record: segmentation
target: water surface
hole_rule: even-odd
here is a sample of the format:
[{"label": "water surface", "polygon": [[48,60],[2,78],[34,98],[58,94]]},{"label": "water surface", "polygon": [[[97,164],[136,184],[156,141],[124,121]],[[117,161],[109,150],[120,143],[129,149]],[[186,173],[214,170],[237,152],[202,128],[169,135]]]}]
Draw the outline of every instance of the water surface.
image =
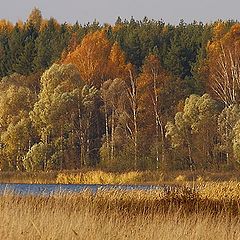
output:
[{"label": "water surface", "polygon": [[43,195],[47,195],[52,194],[58,192],[63,192],[67,193],[76,192],[81,192],[85,190],[89,190],[95,193],[99,190],[107,190],[111,189],[120,190],[147,190],[145,191],[152,190],[162,190],[167,188],[162,186],[146,185],[122,185],[100,184],[0,184],[0,193],[3,193],[8,191],[13,192],[19,194],[26,194]]}]

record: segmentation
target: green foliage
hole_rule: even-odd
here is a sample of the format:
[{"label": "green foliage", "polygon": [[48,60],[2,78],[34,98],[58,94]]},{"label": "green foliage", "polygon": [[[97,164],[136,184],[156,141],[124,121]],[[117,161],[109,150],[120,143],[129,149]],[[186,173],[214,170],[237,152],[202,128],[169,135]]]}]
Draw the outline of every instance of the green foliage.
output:
[{"label": "green foliage", "polygon": [[42,142],[35,144],[31,147],[25,156],[23,160],[23,164],[24,168],[28,171],[34,171],[47,170],[51,169],[51,161],[49,161],[49,150],[50,150],[48,145]]},{"label": "green foliage", "polygon": [[196,63],[198,56],[199,52],[206,47],[207,42],[203,42],[203,38],[204,32],[207,27],[200,23],[195,22],[191,24],[187,24],[182,21],[180,23],[172,32],[170,43],[167,50],[166,55],[163,59],[164,66],[174,74],[182,78],[192,77],[192,66]]},{"label": "green foliage", "polygon": [[233,150],[235,159],[234,159],[238,166],[239,168],[240,160],[240,121],[238,120],[234,127],[233,132],[234,132],[233,143]]},{"label": "green foliage", "polygon": [[216,102],[207,94],[205,94],[202,96],[192,95],[186,99],[184,107],[183,112],[178,112],[175,116],[175,123],[169,122],[166,126],[166,135],[169,139],[171,143],[172,148],[176,150],[181,152],[181,156],[183,160],[186,159],[191,167],[196,167],[196,165],[204,166],[209,162],[215,162],[215,154],[214,149],[217,121],[217,114],[218,114]]},{"label": "green foliage", "polygon": [[225,154],[226,154],[226,160],[228,164],[231,158],[233,161],[233,151],[235,152],[235,156],[236,156],[238,151],[237,152],[238,139],[237,135],[238,129],[238,122],[240,119],[240,108],[238,104],[234,104],[236,105],[230,105],[229,107],[225,107],[218,117],[218,131],[220,138],[219,151]]}]

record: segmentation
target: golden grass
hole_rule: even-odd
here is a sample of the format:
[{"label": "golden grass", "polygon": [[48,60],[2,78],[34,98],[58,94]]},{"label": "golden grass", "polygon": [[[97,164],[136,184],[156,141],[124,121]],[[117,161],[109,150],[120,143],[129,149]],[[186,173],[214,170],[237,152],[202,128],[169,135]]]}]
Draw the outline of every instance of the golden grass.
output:
[{"label": "golden grass", "polygon": [[199,193],[203,199],[204,198],[215,200],[219,200],[219,199],[227,201],[236,201],[240,203],[240,182],[236,181],[231,181],[225,182],[227,181],[223,182],[210,182],[198,184],[199,192]]},{"label": "golden grass", "polygon": [[80,170],[69,170],[57,172],[58,171],[42,172],[21,172],[17,171],[13,172],[0,172],[0,183],[43,183],[76,184],[172,184],[183,185],[189,182],[194,182],[200,184],[207,182],[240,181],[240,172],[217,172],[195,171],[171,171],[166,173],[158,171],[132,171],[120,173],[116,172],[108,172],[100,170],[84,169]]},{"label": "golden grass", "polygon": [[96,170],[92,171],[83,172],[75,173],[60,173],[58,174],[56,179],[56,183],[67,184],[129,184],[134,183],[155,182],[161,182],[163,179],[163,174],[159,172],[144,172],[132,171],[124,173],[118,173],[106,172],[98,170],[99,171]]},{"label": "golden grass", "polygon": [[59,173],[55,172],[22,172],[18,171],[8,172],[2,172],[4,171],[0,172],[0,183],[30,183],[28,184],[38,183],[45,184],[56,183],[57,174]]},{"label": "golden grass", "polygon": [[0,239],[14,240],[23,239],[87,239],[91,240],[114,239],[130,239],[173,240],[177,239],[186,240],[199,240],[204,239],[225,240],[229,239],[234,240],[240,240],[240,220],[239,216],[240,212],[239,184],[235,182],[219,184],[210,183],[195,190],[187,188],[180,188],[170,192],[166,191],[100,191],[95,194],[87,191],[80,193],[73,193],[69,194],[61,193],[50,196],[20,196],[10,193],[0,194]]},{"label": "golden grass", "polygon": [[145,183],[158,184],[173,184],[182,185],[188,182],[194,182],[198,184],[201,184],[205,182],[211,182],[236,181],[240,181],[240,174],[237,172],[232,173],[228,172],[221,172],[217,173],[213,172],[209,172],[193,171],[195,172],[187,171],[180,171],[170,172],[166,173],[157,171],[133,171],[121,173],[107,172],[99,170],[92,170],[88,171],[77,171],[73,172],[69,171],[57,173],[56,178],[56,183],[67,184],[141,184]]}]

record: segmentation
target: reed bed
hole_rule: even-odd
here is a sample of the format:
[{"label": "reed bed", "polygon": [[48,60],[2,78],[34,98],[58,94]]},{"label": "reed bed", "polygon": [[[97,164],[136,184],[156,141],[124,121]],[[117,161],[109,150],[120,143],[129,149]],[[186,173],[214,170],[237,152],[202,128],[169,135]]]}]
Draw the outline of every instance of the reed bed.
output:
[{"label": "reed bed", "polygon": [[163,181],[163,174],[160,172],[156,172],[144,171],[146,172],[132,171],[123,173],[103,172],[105,171],[95,170],[93,171],[82,172],[74,173],[68,172],[64,173],[60,173],[58,174],[56,179],[56,183],[65,184],[126,184],[137,183],[154,182],[158,182],[158,183]]},{"label": "reed bed", "polygon": [[172,171],[168,172],[154,171],[140,171],[118,172],[109,172],[101,170],[85,169],[79,170],[52,171],[46,172],[22,172],[18,171],[10,172],[6,172],[0,171],[0,183],[39,183],[43,184],[48,183],[55,184],[53,183],[66,184],[172,184],[183,185],[188,182],[195,182],[198,184],[204,182],[208,182],[215,181],[213,182],[234,181],[240,181],[240,172],[235,171],[233,172],[217,172],[195,171]]},{"label": "reed bed", "polygon": [[240,181],[240,176],[239,172],[217,172],[195,171],[175,171],[166,173],[159,171],[132,171],[120,173],[116,172],[107,172],[99,170],[89,170],[87,171],[69,171],[61,172],[57,173],[56,178],[56,183],[65,184],[141,184],[145,183],[156,184],[173,184],[182,185],[188,182],[194,182],[198,184],[205,182],[213,182],[236,181]]},{"label": "reed bed", "polygon": [[56,183],[56,180],[58,172],[26,172],[16,171],[8,172],[0,171],[0,183],[20,183],[35,184],[33,183],[40,184],[52,184]]},{"label": "reed bed", "polygon": [[[65,239],[88,239],[92,240],[105,239],[152,239],[168,240],[183,239],[199,240],[204,239],[236,240],[240,239],[240,220],[239,216],[240,212],[239,183],[235,182],[226,182],[222,184],[209,183],[195,188],[184,187],[173,190],[135,191],[104,190],[93,193],[89,191],[85,191],[80,193],[56,193],[52,195],[43,196],[25,195],[16,195],[10,192],[6,192],[0,195],[0,239]],[[225,193],[223,198],[219,193]]]}]

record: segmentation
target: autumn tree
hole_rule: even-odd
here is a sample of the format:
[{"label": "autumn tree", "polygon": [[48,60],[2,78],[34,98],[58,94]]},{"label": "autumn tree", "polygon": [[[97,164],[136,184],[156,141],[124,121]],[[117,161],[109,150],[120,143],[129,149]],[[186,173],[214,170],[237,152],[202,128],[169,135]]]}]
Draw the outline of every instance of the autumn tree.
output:
[{"label": "autumn tree", "polygon": [[79,46],[77,47],[75,51],[69,54],[64,61],[64,63],[71,63],[75,65],[78,69],[82,78],[87,84],[97,86],[95,87],[100,87],[103,81],[106,77],[107,70],[108,58],[111,51],[111,46],[110,42],[107,38],[105,31],[101,30],[102,31],[97,31],[86,35]]},{"label": "autumn tree", "polygon": [[[191,169],[198,167],[203,168],[210,164],[216,164],[215,143],[216,134],[217,118],[217,107],[216,103],[207,93],[202,96],[192,95],[186,99],[183,111],[179,112],[175,115],[175,123],[168,122],[166,126],[166,136],[169,138],[172,148],[177,150],[176,154],[176,158],[180,158],[182,162],[181,163],[182,166],[187,165]],[[182,156],[179,153],[181,152]]]},{"label": "autumn tree", "polygon": [[140,124],[144,138],[152,138],[154,135],[154,139],[150,146],[146,143],[141,145],[145,146],[145,154],[151,149],[151,153],[147,154],[154,158],[154,168],[162,168],[166,167],[167,161],[166,143],[165,134],[165,125],[168,119],[170,119],[175,114],[177,106],[181,100],[185,99],[187,92],[182,90],[185,89],[183,81],[167,72],[161,65],[160,60],[155,54],[150,54],[145,60],[142,71],[138,78],[139,98]]},{"label": "autumn tree", "polygon": [[127,123],[126,127],[129,132],[129,136],[132,138],[134,154],[133,165],[135,170],[137,170],[138,165],[139,149],[139,109],[138,105],[139,101],[137,79],[137,77],[131,65],[129,65],[129,70],[128,68],[129,74],[129,79],[127,83],[126,82],[127,86],[129,105],[129,110],[130,110],[127,114],[128,117],[130,121],[130,124]]},{"label": "autumn tree", "polygon": [[122,103],[126,97],[127,89],[126,80],[129,76],[129,67],[127,63],[126,64],[126,59],[125,55],[116,41],[112,46],[108,59],[107,68],[107,72],[106,76],[110,79],[102,83],[101,92],[101,96],[103,100],[103,106],[102,108],[104,113],[105,119],[105,138],[106,138],[103,149],[105,149],[106,153],[104,158],[107,158],[112,164],[115,160],[115,143],[116,137],[115,135],[118,123],[119,116],[123,110]]},{"label": "autumn tree", "polygon": [[[72,65],[60,65],[54,64],[51,68],[44,73],[41,79],[41,89],[38,100],[35,104],[30,116],[39,134],[40,140],[39,144],[45,148],[35,146],[33,152],[37,149],[46,149],[43,165],[43,169],[58,168],[58,169],[80,167],[86,165],[96,164],[98,157],[96,153],[99,147],[96,143],[96,139],[99,144],[102,135],[100,129],[98,110],[99,109],[97,92],[96,88],[85,85],[81,78],[77,69]],[[31,153],[31,158],[33,153]]]},{"label": "autumn tree", "polygon": [[236,123],[240,120],[240,109],[239,104],[234,104],[236,105],[231,105],[224,108],[218,117],[218,131],[220,140],[219,147],[219,152],[224,154],[226,156],[224,160],[226,159],[226,163],[229,165],[233,162],[234,158],[233,146],[233,142],[234,138],[236,143],[236,133],[237,132],[233,129],[238,129],[236,128],[235,127]]},{"label": "autumn tree", "polygon": [[[0,103],[0,126],[1,156],[2,160],[4,160],[2,163],[2,167],[8,169],[17,170],[15,169],[23,170],[23,158],[24,154],[28,151],[29,146],[35,137],[29,117],[29,113],[35,101],[35,96],[30,89],[25,86],[21,86],[19,81],[17,85],[17,79],[15,83],[10,83],[10,78],[5,77],[6,82],[3,79],[0,85],[0,94],[1,98]],[[15,78],[18,78],[16,75]]]},{"label": "autumn tree", "polygon": [[25,160],[24,162],[25,155],[29,150],[30,149],[33,142],[36,137],[36,133],[32,125],[31,121],[29,117],[21,117],[21,119],[17,122],[16,123],[12,122],[7,127],[6,131],[2,132],[1,137],[1,143],[3,148],[1,153],[1,157],[5,156],[5,162],[7,159],[7,163],[2,163],[2,167],[6,166],[7,165],[6,169],[15,170],[24,170],[25,168]]},{"label": "autumn tree", "polygon": [[[113,80],[109,80],[105,82],[102,86],[102,95],[104,102],[105,122],[107,127],[105,131],[106,141],[102,149],[102,156],[105,154],[104,158],[110,159],[120,170],[120,165],[129,169],[137,169],[139,164],[139,126],[138,96],[137,77],[133,67],[130,65],[127,66],[128,72],[128,77],[125,79],[118,78]],[[125,161],[126,156],[128,156],[128,161],[129,162]],[[105,152],[103,155],[103,150]]]},{"label": "autumn tree", "polygon": [[240,134],[240,121],[238,120],[235,125],[233,131],[233,142],[232,140],[233,147],[233,151],[234,157],[233,159],[234,161],[232,162],[234,166],[238,168],[240,163],[240,136],[239,138]]},{"label": "autumn tree", "polygon": [[223,23],[217,25],[214,29],[215,37],[214,41],[208,45],[208,60],[207,60],[209,75],[208,83],[210,90],[219,100],[223,102],[225,106],[229,106],[232,104],[238,103],[240,98],[239,94],[240,90],[240,69],[239,65],[240,49],[240,40],[239,36],[240,30],[240,25],[237,23],[232,26],[229,31],[226,32],[226,27]]},{"label": "autumn tree", "polygon": [[39,32],[43,19],[41,12],[38,8],[35,7],[31,12],[30,15],[29,15],[26,23],[28,24],[26,25],[30,25],[33,24]]},{"label": "autumn tree", "polygon": [[[145,112],[142,121],[151,121],[151,118],[155,120],[153,129],[155,129],[155,139],[156,161],[156,167],[158,170],[160,163],[160,152],[161,154],[161,164],[165,163],[165,142],[164,135],[165,137],[164,128],[164,123],[162,113],[163,99],[161,99],[161,91],[164,91],[164,85],[168,84],[167,82],[169,79],[167,74],[165,70],[161,67],[159,59],[156,55],[149,55],[144,64],[142,73],[140,75],[138,82],[139,87],[141,94],[141,104],[140,108]],[[158,148],[161,142],[161,150]]]},{"label": "autumn tree", "polygon": [[[80,90],[83,86],[78,72],[72,65],[61,66],[56,64],[44,73],[41,79],[41,90],[39,94],[39,100],[35,104],[33,110],[30,115],[34,125],[38,131],[40,139],[40,143],[45,145],[44,149],[52,148],[52,151],[47,151],[45,157],[45,161],[43,165],[43,169],[47,169],[58,165],[60,168],[64,166],[64,149],[66,140],[63,135],[68,132],[72,132],[72,122],[73,114],[77,112],[78,100],[80,101],[77,97]],[[57,159],[53,159],[54,151],[56,152],[57,149],[61,154]],[[67,133],[66,137],[69,137]]]},{"label": "autumn tree", "polygon": [[121,159],[121,162],[115,162],[118,160],[117,156],[121,150],[122,145],[121,138],[125,135],[122,132],[121,119],[124,114],[126,114],[125,106],[128,94],[124,80],[120,78],[113,79],[115,80],[110,79],[104,82],[101,88],[101,94],[103,101],[102,111],[104,112],[105,124],[105,131],[104,140],[101,149],[102,165],[107,167],[116,166],[123,164],[124,159]]},{"label": "autumn tree", "polygon": [[6,20],[0,20],[0,107],[0,156],[2,169],[16,169],[29,171],[55,169],[70,169],[88,166],[95,167],[99,166],[119,171],[128,169],[160,169],[166,166],[177,168],[197,168],[223,164],[234,167],[239,160],[239,129],[240,69],[239,64],[240,47],[239,43],[240,29],[239,23],[232,21],[219,21],[210,24],[196,23],[186,24],[183,20],[176,26],[145,18],[139,21],[132,18],[128,21],[119,19],[113,27],[105,23],[102,27],[97,21],[83,25],[64,23],[60,24],[54,19],[43,19],[40,10],[34,8],[26,22],[19,21],[15,26]]},{"label": "autumn tree", "polygon": [[121,78],[123,79],[127,78],[129,73],[125,54],[117,42],[116,42],[112,45],[111,50],[108,58],[107,73],[108,74],[106,74],[109,79]]}]

